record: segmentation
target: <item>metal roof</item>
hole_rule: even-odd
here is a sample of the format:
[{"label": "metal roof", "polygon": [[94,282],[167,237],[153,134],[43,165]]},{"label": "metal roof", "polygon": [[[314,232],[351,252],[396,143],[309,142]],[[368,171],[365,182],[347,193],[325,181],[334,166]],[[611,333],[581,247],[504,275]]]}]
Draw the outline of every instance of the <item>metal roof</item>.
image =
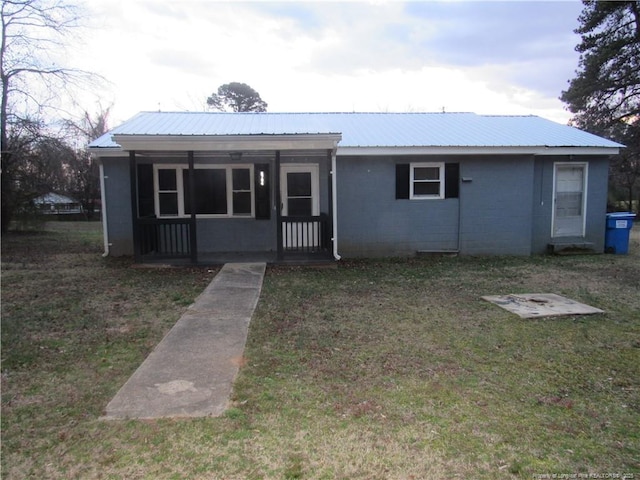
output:
[{"label": "metal roof", "polygon": [[92,149],[120,147],[113,139],[112,135],[185,137],[190,136],[290,135],[303,134],[342,134],[339,148],[346,147],[520,147],[585,147],[618,148],[622,145],[577,129],[535,116],[507,116],[479,115],[472,113],[234,113],[212,112],[142,112],[89,144]]},{"label": "metal roof", "polygon": [[52,192],[51,193],[45,194],[35,198],[33,203],[40,204],[64,204],[79,203],[78,201],[70,197]]}]

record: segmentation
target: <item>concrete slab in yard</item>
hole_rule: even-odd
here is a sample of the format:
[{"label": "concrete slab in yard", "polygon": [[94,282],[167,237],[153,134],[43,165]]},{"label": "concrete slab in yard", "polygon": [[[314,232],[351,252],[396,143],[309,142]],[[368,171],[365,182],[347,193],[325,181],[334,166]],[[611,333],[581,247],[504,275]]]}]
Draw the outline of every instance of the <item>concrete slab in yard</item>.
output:
[{"label": "concrete slab in yard", "polygon": [[604,313],[604,311],[576,301],[554,294],[545,293],[541,294],[511,294],[505,295],[483,296],[482,298],[524,318],[531,318],[570,315],[579,315],[600,313]]}]

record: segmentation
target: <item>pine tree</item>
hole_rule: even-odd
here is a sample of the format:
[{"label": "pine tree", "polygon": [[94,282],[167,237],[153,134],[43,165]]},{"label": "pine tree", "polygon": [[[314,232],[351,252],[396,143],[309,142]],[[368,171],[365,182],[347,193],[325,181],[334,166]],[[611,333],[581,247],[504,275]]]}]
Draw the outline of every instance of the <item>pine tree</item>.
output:
[{"label": "pine tree", "polygon": [[579,67],[567,90],[562,92],[561,98],[573,114],[572,124],[593,133],[606,136],[628,146],[619,157],[613,160],[611,169],[612,191],[623,189],[630,208],[632,209],[634,194],[640,183],[640,0],[626,1],[605,1],[583,0],[584,7],[579,19],[581,25],[576,31],[581,37],[581,42],[575,49],[580,53]]}]

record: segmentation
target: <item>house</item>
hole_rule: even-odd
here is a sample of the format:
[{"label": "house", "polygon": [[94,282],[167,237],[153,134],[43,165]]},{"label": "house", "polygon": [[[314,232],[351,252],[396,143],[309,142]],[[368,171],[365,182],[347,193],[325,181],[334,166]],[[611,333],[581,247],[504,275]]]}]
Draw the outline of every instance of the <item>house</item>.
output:
[{"label": "house", "polygon": [[81,203],[74,199],[65,195],[51,192],[47,194],[36,197],[33,201],[34,205],[38,208],[39,212],[46,215],[66,215],[82,213],[82,207]]},{"label": "house", "polygon": [[468,255],[485,254],[530,255],[568,247],[586,248],[602,253],[604,246],[608,161],[623,145],[535,116],[493,116],[459,113],[197,113],[143,112],[91,143],[90,150],[100,160],[105,248],[110,255],[134,255],[138,262],[181,258],[200,263],[230,252],[283,261],[302,254],[333,258],[414,255],[418,252],[455,252]]}]

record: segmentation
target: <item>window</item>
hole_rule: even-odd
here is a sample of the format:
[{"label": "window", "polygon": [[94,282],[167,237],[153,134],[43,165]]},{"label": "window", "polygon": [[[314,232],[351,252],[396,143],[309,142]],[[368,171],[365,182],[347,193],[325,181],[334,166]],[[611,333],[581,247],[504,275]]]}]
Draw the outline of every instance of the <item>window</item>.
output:
[{"label": "window", "polygon": [[[196,165],[192,184],[190,178],[188,167],[181,165],[170,166],[155,166],[154,179],[156,194],[156,213],[158,217],[181,216],[187,216],[193,213],[202,216],[243,216],[252,217],[254,213],[254,195],[253,166],[228,166],[220,165],[210,166]],[[194,198],[194,206],[190,202],[192,191]]]},{"label": "window", "polygon": [[410,165],[410,199],[440,199],[444,198],[444,163],[416,163]]},{"label": "window", "polygon": [[160,216],[177,216],[179,212],[178,203],[178,194],[176,174],[176,169],[157,169],[158,210]]},{"label": "window", "polygon": [[235,215],[246,215],[250,216],[252,212],[252,193],[251,188],[252,184],[251,177],[251,171],[246,168],[234,168],[232,171],[232,189],[233,211]]}]

